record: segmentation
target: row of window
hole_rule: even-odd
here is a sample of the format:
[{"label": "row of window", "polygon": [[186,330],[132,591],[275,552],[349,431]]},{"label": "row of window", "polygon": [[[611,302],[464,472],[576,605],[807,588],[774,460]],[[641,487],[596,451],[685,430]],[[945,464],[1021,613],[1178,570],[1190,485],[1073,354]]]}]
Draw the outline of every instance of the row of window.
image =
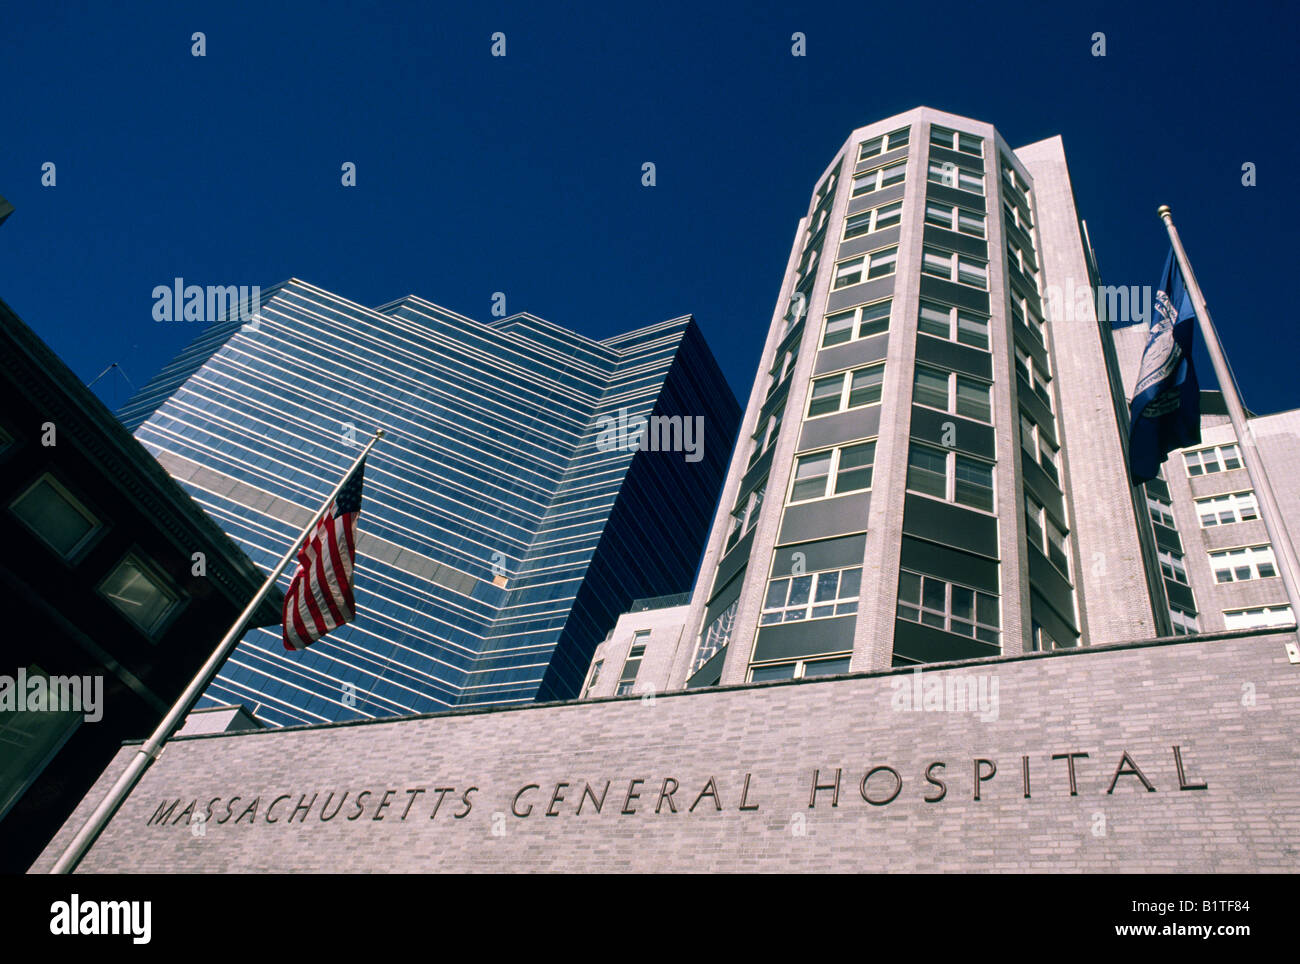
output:
[{"label": "row of window", "polygon": [[875,404],[881,402],[884,372],[884,361],[867,366],[813,380],[807,410],[807,419]]},{"label": "row of window", "polygon": [[[63,560],[74,564],[90,544],[107,527],[84,504],[50,474],[45,474],[18,496],[10,506],[10,511]],[[140,554],[134,552],[127,555],[106,575],[97,588],[98,593],[151,640],[156,637],[180,603],[180,597]]]},{"label": "row of window", "polygon": [[913,403],[990,424],[992,420],[991,397],[991,385],[987,382],[964,375],[949,372],[918,363],[914,372]]},{"label": "row of window", "polygon": [[897,614],[899,618],[988,643],[1000,645],[1000,618],[998,597],[972,588],[933,577],[904,570],[900,574]]},{"label": "row of window", "polygon": [[1053,482],[1059,485],[1059,448],[1051,442],[1032,418],[1021,410],[1020,417],[1020,439],[1023,452],[1031,460],[1040,466]]},{"label": "row of window", "polygon": [[[981,314],[922,298],[919,309],[918,330],[925,334],[983,350],[989,350],[989,319]],[[889,327],[892,299],[884,300],[829,314],[825,320],[821,348],[827,348],[887,332]]]},{"label": "row of window", "polygon": [[1217,583],[1224,583],[1274,577],[1278,575],[1273,549],[1270,545],[1257,546],[1217,551],[1209,554],[1212,568]]},{"label": "row of window", "polygon": [[1049,559],[1064,576],[1069,580],[1067,534],[1046,511],[1044,506],[1026,491],[1025,496],[1025,513],[1028,541],[1046,555]]},{"label": "row of window", "polygon": [[1237,444],[1233,443],[1225,445],[1206,448],[1184,453],[1184,460],[1188,476],[1192,477],[1217,473],[1221,471],[1241,468],[1243,466]]},{"label": "row of window", "polygon": [[1194,500],[1201,527],[1205,528],[1253,520],[1259,518],[1258,506],[1253,490]]},{"label": "row of window", "polygon": [[923,495],[988,512],[994,512],[993,465],[985,461],[914,441],[909,448],[906,484],[907,490]]},{"label": "row of window", "polygon": [[861,566],[772,578],[768,584],[759,625],[767,625],[852,614],[857,612],[862,570]]},{"label": "row of window", "polygon": [[871,441],[849,445],[801,456],[796,461],[789,503],[807,502],[871,488],[876,442]]}]

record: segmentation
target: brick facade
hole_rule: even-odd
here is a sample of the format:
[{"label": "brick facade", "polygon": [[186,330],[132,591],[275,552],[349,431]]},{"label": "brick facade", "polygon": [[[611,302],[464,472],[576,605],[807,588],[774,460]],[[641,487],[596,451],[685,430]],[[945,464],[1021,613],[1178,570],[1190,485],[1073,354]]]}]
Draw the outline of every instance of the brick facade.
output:
[{"label": "brick facade", "polygon": [[[1290,664],[1283,648],[1296,634],[1278,631],[1102,647],[926,668],[919,680],[983,685],[985,712],[907,710],[917,679],[909,669],[825,679],[336,725],[185,738],[170,743],[83,862],[82,871],[680,871],[1293,871],[1300,862],[1300,768],[1294,742],[1300,718],[1300,666]],[[34,867],[45,869],[136,748],[127,747]],[[199,813],[216,797],[212,820],[198,834],[184,810],[194,800]],[[1074,759],[1078,795],[1071,794],[1065,753],[1087,753]],[[841,787],[819,790],[810,809],[813,781],[831,786],[838,768]],[[1025,799],[1021,757],[1029,757],[1030,797]],[[175,801],[164,826],[150,820]],[[947,784],[944,799],[925,773]],[[1128,770],[1134,763],[1154,792]],[[597,813],[587,783],[604,804]],[[325,805],[338,815],[322,822]]]}]

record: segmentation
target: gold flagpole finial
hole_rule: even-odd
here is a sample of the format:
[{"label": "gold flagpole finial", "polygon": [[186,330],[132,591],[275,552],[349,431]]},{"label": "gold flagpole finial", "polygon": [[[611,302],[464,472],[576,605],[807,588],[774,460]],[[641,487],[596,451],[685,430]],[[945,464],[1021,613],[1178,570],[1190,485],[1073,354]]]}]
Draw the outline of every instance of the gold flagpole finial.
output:
[{"label": "gold flagpole finial", "polygon": [[1161,205],[1157,210],[1158,216],[1163,219],[1171,214],[1171,208],[1167,205]]}]

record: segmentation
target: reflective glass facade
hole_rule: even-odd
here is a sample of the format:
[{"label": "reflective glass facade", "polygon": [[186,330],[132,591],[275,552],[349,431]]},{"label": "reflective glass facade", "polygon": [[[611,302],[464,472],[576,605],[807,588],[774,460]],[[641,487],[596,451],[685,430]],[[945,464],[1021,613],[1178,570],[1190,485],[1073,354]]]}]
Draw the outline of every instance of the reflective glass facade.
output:
[{"label": "reflective glass facade", "polygon": [[[119,413],[138,438],[265,571],[271,569],[376,426],[388,431],[367,462],[356,577],[358,619],[300,654],[284,653],[276,630],[257,630],[245,637],[199,705],[244,703],[268,724],[287,725],[435,711],[457,706],[576,697],[595,647],[632,599],[687,590],[692,581],[738,423],[739,409],[694,321],[686,316],[597,342],[527,314],[483,323],[411,296],[373,311],[300,281],[263,291],[260,322],[212,324]],[[691,422],[703,432],[696,450],[641,450],[631,432],[610,437],[609,425],[624,425],[640,416]]]}]

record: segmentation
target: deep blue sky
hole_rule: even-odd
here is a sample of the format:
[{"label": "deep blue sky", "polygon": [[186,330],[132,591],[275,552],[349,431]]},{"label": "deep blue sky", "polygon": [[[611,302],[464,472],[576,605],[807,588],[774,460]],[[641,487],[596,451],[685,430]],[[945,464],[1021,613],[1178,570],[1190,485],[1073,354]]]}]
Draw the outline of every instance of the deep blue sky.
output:
[{"label": "deep blue sky", "polygon": [[[1170,203],[1250,406],[1260,412],[1300,406],[1290,288],[1297,274],[1297,14],[1280,4],[1016,4],[670,5],[559,7],[548,4],[122,4],[7,4],[0,25],[0,190],[18,209],[0,230],[0,294],[87,382],[115,360],[138,387],[196,334],[194,325],[154,323],[151,290],[179,275],[194,284],[272,284],[293,275],[370,306],[413,292],[474,317],[488,318],[492,292],[505,291],[510,312],[527,310],[595,337],[694,312],[741,401],[747,396],[793,234],[818,175],[852,128],[921,104],[991,121],[1014,146],[1061,133],[1106,283],[1154,285],[1168,246],[1154,208]],[[125,384],[106,378],[96,388],[112,406],[126,400]],[[340,186],[342,162],[358,164],[358,187]],[[507,33],[507,57],[489,56],[491,33]],[[808,56],[791,57],[791,32],[807,34]],[[40,186],[42,162],[57,163],[57,187]],[[190,56],[193,31],[207,33],[207,57]],[[1093,31],[1106,32],[1107,57],[1089,55]],[[657,164],[657,187],[640,186],[642,162]],[[1258,187],[1240,185],[1244,161],[1257,164]]]}]

